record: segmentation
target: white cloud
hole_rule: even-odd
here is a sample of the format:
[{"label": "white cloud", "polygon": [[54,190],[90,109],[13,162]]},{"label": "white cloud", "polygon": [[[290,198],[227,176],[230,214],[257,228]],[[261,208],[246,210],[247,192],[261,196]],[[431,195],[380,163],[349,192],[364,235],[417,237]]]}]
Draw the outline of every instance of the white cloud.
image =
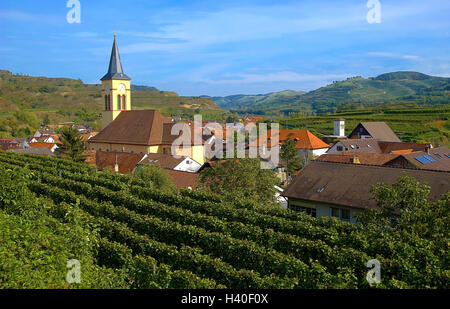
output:
[{"label": "white cloud", "polygon": [[263,83],[284,82],[307,82],[324,81],[328,81],[345,78],[353,75],[349,74],[328,74],[322,75],[300,74],[295,72],[285,71],[277,72],[263,74],[228,74],[224,77],[232,77],[227,79],[216,80],[205,78],[199,78],[194,81],[199,82],[203,82],[209,84],[217,85],[221,85],[244,84]]},{"label": "white cloud", "polygon": [[402,54],[387,52],[369,52],[365,54],[368,56],[380,57],[391,58],[396,58],[412,60],[419,60],[421,59],[419,56],[406,54]]}]

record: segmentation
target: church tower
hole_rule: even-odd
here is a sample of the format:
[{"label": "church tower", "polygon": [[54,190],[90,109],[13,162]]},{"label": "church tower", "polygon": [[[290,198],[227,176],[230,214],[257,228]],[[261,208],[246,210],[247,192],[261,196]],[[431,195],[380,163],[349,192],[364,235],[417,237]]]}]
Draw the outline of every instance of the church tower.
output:
[{"label": "church tower", "polygon": [[114,34],[114,38],[108,72],[106,75],[101,78],[104,103],[104,108],[102,114],[102,130],[107,126],[123,111],[131,110],[131,89],[130,84],[131,78],[124,74],[123,71],[116,39],[116,34]]}]

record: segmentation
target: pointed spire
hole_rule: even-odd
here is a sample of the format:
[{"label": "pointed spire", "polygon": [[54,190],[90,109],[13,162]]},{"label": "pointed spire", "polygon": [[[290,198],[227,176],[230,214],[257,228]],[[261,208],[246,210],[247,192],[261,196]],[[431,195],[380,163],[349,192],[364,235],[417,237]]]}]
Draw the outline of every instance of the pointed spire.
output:
[{"label": "pointed spire", "polygon": [[114,40],[112,48],[109,66],[108,72],[105,76],[101,78],[101,80],[114,79],[131,79],[126,75],[124,74],[121,63],[119,51],[116,39],[116,34],[114,30]]}]

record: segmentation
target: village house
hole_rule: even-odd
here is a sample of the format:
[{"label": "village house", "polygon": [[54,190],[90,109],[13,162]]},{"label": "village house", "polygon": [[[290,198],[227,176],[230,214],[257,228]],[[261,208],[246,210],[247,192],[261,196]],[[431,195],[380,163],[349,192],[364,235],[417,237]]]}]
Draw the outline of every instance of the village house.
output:
[{"label": "village house", "polygon": [[[296,144],[295,145],[295,149],[297,149],[300,157],[304,156],[305,154],[309,154],[313,156],[319,156],[327,152],[330,146],[317,137],[308,130],[288,129],[279,129],[278,134],[279,146],[283,145],[288,138],[293,140]],[[250,142],[249,147],[257,147],[265,145],[270,149],[272,146],[271,140],[277,137],[274,134],[272,137],[272,130],[267,130],[267,141],[265,144],[265,138],[263,137],[256,141]]]},{"label": "village house", "polygon": [[353,139],[377,139],[381,141],[390,142],[401,142],[401,141],[388,125],[384,122],[360,122],[356,127],[349,135],[348,138]]},{"label": "village house", "polygon": [[438,147],[436,148],[429,148],[425,151],[419,151],[402,154],[397,155],[396,157],[385,164],[385,165],[393,167],[406,168],[410,168],[430,170],[445,171],[450,171],[450,149],[446,147]]},{"label": "village house", "polygon": [[201,165],[190,157],[175,158],[170,155],[149,153],[151,154],[115,152],[96,151],[95,158],[95,164],[99,170],[109,169],[117,173],[124,174],[130,174],[146,165],[157,165],[162,167],[167,172],[178,189],[183,188],[196,188],[198,175],[197,173],[201,167]]},{"label": "village house", "polygon": [[410,176],[415,178],[421,183],[425,183],[431,187],[430,199],[435,200],[450,190],[450,172],[395,168],[391,167],[317,161],[310,162],[298,175],[282,194],[288,199],[288,208],[297,211],[301,211],[318,218],[325,216],[335,217],[356,224],[356,214],[367,209],[376,209],[377,205],[374,197],[370,192],[372,186],[380,182],[391,184],[396,183],[399,176]]},{"label": "village house", "polygon": [[412,152],[417,151],[424,151],[431,146],[427,144],[423,144],[403,142],[388,142],[382,141],[375,139],[343,139],[335,143],[326,153],[329,154],[344,154],[347,152],[383,154],[400,154]]}]

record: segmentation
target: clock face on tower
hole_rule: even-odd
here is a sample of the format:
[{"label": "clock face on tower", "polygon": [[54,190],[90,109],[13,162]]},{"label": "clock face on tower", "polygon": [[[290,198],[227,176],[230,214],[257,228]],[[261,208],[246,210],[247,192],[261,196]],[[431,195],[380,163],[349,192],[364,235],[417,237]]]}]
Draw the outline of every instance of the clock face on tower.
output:
[{"label": "clock face on tower", "polygon": [[118,88],[119,91],[122,92],[126,89],[125,85],[124,84],[120,84]]},{"label": "clock face on tower", "polygon": [[105,89],[106,92],[109,92],[110,89],[109,86],[106,86]]}]

